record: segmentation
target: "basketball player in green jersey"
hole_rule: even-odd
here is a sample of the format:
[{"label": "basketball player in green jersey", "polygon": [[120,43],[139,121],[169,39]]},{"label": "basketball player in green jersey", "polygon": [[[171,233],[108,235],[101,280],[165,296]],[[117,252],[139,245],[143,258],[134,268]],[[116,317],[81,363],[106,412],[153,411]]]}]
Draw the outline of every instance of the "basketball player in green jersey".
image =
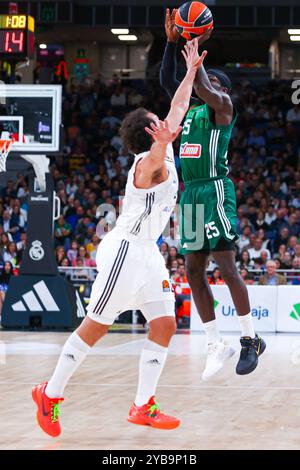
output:
[{"label": "basketball player in green jersey", "polygon": [[[236,367],[236,374],[243,375],[251,373],[257,366],[259,357],[265,349],[265,343],[254,331],[247,289],[236,267],[235,260],[235,242],[238,238],[236,231],[236,199],[234,185],[228,177],[228,146],[237,115],[230,98],[231,84],[229,77],[219,70],[206,70],[202,65],[198,70],[194,83],[194,89],[196,96],[191,99],[191,107],[186,117],[183,128],[180,149],[181,169],[185,188],[180,201],[182,214],[181,238],[182,254],[186,255],[187,276],[198,312],[202,320],[207,337],[207,359],[202,378],[206,381],[221,369],[225,360],[233,355],[234,349],[220,337],[215,318],[213,294],[207,280],[206,270],[209,254],[212,253],[224,280],[228,286],[238,315],[242,332],[240,357]],[[179,35],[174,25],[175,10],[171,13],[167,10],[165,27],[168,40],[162,63],[160,75],[161,84],[172,98],[179,84],[176,78],[176,45]],[[187,43],[182,53],[187,61],[187,51],[194,41],[202,43],[209,38],[211,31],[201,37]],[[188,235],[189,227],[196,228],[194,236]],[[201,206],[204,210],[201,216]]]}]

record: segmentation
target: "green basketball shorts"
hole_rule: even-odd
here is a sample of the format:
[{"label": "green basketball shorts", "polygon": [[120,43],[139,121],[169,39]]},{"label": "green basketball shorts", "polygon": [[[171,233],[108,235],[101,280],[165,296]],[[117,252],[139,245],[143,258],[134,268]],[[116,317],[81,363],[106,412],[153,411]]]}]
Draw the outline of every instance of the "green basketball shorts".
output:
[{"label": "green basketball shorts", "polygon": [[224,241],[233,246],[234,242],[239,238],[236,229],[237,216],[235,188],[233,182],[227,177],[214,178],[216,179],[197,180],[186,183],[184,191],[181,195],[180,203],[181,213],[180,218],[181,254],[186,254],[198,251],[208,252],[216,250],[217,246],[224,246]]}]

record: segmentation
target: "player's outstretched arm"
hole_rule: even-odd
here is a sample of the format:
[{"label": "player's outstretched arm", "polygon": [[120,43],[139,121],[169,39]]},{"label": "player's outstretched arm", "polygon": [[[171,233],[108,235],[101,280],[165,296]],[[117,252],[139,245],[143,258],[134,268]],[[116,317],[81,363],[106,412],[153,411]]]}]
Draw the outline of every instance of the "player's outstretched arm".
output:
[{"label": "player's outstretched arm", "polygon": [[221,92],[219,92],[213,88],[210,82],[204,67],[203,65],[198,69],[197,80],[197,93],[202,100],[209,106],[216,111],[223,111],[227,109],[232,116],[232,110],[233,108],[231,100],[228,94]]},{"label": "player's outstretched arm", "polygon": [[[197,89],[196,89],[198,97],[206,103],[210,107],[219,113],[221,113],[228,116],[231,122],[233,111],[233,106],[230,98],[228,94],[215,90],[211,84],[207,74],[202,63],[197,72]],[[190,57],[187,57],[192,41],[185,45],[183,53],[185,57],[187,66],[188,68],[189,66]],[[203,36],[205,41],[210,36],[212,30],[208,30]]]},{"label": "player's outstretched arm", "polygon": [[177,42],[180,36],[175,26],[175,21],[176,9],[173,9],[171,14],[169,9],[167,8],[166,12],[165,23],[165,29],[167,38],[167,42],[164,53],[161,66],[160,73],[160,82],[161,86],[165,89],[171,99],[172,99],[180,83],[176,78],[177,74],[177,60],[176,56],[177,46]]},{"label": "player's outstretched arm", "polygon": [[185,58],[187,65],[187,71],[185,76],[172,99],[170,111],[166,119],[168,122],[171,130],[176,130],[181,123],[188,110],[193,89],[193,85],[198,68],[202,65],[208,51],[203,51],[202,55],[199,57],[198,48],[198,40],[194,39],[188,43],[190,45],[182,52]]},{"label": "player's outstretched arm", "polygon": [[139,188],[149,188],[152,183],[153,174],[159,171],[163,179],[167,179],[168,173],[165,161],[168,144],[173,142],[181,132],[182,128],[180,125],[174,132],[170,129],[167,120],[158,122],[157,124],[151,123],[149,128],[145,128],[146,132],[151,135],[154,141],[151,147],[149,154],[138,163],[135,174],[135,185]]}]

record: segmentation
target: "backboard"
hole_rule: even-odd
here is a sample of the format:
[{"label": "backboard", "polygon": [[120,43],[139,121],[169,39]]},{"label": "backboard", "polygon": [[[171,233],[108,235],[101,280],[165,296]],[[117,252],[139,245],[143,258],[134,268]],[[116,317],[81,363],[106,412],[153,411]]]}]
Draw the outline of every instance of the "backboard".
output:
[{"label": "backboard", "polygon": [[62,87],[59,85],[7,85],[0,82],[0,139],[13,139],[12,152],[36,154],[45,154],[58,152],[60,148],[61,113],[62,99]]}]

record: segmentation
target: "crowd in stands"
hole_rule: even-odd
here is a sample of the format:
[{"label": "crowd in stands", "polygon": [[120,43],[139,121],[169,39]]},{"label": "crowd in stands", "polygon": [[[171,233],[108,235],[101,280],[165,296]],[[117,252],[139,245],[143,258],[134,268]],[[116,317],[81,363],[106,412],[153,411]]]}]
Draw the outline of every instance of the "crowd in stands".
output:
[{"label": "crowd in stands", "polygon": [[[246,82],[236,85],[231,97],[239,115],[231,143],[229,159],[231,169],[230,176],[235,183],[238,209],[238,230],[240,238],[236,246],[236,257],[237,265],[246,283],[274,284],[287,282],[300,285],[300,106],[292,104],[290,83],[273,81],[257,88]],[[66,87],[63,102],[63,119],[65,131],[65,142],[63,154],[53,159],[52,172],[57,193],[61,200],[62,214],[55,224],[55,249],[57,262],[71,277],[92,280],[95,274],[94,270],[97,247],[110,228],[115,215],[109,209],[104,213],[99,212],[99,205],[106,204],[114,207],[117,215],[119,211],[119,197],[124,195],[127,173],[133,160],[119,136],[120,123],[127,112],[141,106],[150,109],[161,117],[165,116],[169,107],[168,98],[158,84],[139,81],[123,82],[115,76],[107,83],[97,79],[92,85],[89,80],[78,85],[71,83]],[[8,182],[7,186],[1,189],[0,202],[0,262],[6,266],[3,276],[7,279],[11,272],[17,274],[26,241],[27,207],[26,196],[28,192],[27,179],[19,174],[17,180]],[[190,293],[179,286],[186,281],[183,256],[179,254],[179,241],[172,226],[170,233],[158,241],[160,249],[177,289],[179,306]],[[210,284],[223,284],[218,267],[211,260],[208,266]],[[177,167],[180,175],[179,142],[174,143]],[[286,278],[285,271],[295,270],[295,275]],[[254,276],[253,270],[259,270],[261,278]],[[284,270],[279,276],[277,269]],[[8,283],[0,280],[4,286]]]}]

